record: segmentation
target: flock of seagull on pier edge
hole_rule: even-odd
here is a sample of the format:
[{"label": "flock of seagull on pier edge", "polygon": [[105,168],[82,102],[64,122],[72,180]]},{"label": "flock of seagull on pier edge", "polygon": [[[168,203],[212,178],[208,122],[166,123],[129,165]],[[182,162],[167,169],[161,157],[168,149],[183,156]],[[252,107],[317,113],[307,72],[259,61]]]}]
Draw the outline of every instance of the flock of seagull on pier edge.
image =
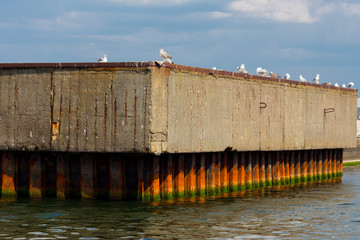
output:
[{"label": "flock of seagull on pier edge", "polygon": [[[281,76],[271,71],[270,72],[267,70],[260,67],[256,68],[256,73],[260,76],[276,78],[281,78]],[[160,49],[160,56],[163,60],[163,62],[169,63],[173,63],[171,59],[172,59],[172,56],[165,52],[164,49]],[[236,72],[240,73],[244,73],[246,74],[248,73],[246,69],[245,68],[245,64],[241,64],[241,66],[236,68]],[[316,84],[320,84],[320,74],[317,74],[314,78],[312,82]],[[107,62],[107,56],[105,53],[103,57],[95,60],[98,62]],[[355,86],[353,82],[349,82],[347,86],[345,85],[347,84],[342,84],[341,87],[346,88],[346,87],[351,88]],[[307,82],[307,80],[301,75],[299,75],[299,78],[300,82]],[[286,73],[284,77],[285,80],[290,80],[290,74]],[[322,83],[322,84],[331,86],[330,85],[332,84],[329,82],[324,82],[326,83]],[[332,85],[335,87],[339,87],[339,83],[336,83]],[[216,70],[216,67],[212,67],[213,70]]]}]

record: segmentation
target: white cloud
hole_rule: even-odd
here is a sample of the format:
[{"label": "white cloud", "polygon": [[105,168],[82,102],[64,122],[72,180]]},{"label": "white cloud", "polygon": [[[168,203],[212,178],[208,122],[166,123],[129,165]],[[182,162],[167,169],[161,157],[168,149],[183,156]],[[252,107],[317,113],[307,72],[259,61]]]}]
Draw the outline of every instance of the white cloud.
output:
[{"label": "white cloud", "polygon": [[168,1],[160,0],[107,0],[114,3],[116,3],[130,5],[167,5],[165,6],[174,5],[179,5],[193,1],[191,0],[166,0]]},{"label": "white cloud", "polygon": [[274,21],[287,22],[310,23],[314,23],[317,19],[310,14],[309,2],[305,0],[237,0],[239,1],[234,1],[229,4],[228,8],[232,11],[239,13],[239,15],[244,14],[249,17],[264,19],[268,19]]},{"label": "white cloud", "polygon": [[97,13],[76,11],[70,11],[72,12],[67,12],[61,15],[51,19],[34,19],[30,20],[30,23],[34,28],[49,31],[61,29],[64,30],[72,30],[83,29],[94,25],[98,16],[97,17]]},{"label": "white cloud", "polygon": [[343,10],[345,14],[351,15],[355,15],[360,16],[360,4],[355,4],[341,3],[340,5],[342,10]]}]

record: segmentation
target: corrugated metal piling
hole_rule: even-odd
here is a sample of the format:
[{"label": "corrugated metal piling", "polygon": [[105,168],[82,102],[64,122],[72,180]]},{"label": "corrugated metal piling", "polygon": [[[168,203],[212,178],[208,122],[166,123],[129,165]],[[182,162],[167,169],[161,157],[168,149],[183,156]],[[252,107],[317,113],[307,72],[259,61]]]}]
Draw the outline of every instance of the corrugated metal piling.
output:
[{"label": "corrugated metal piling", "polygon": [[[285,171],[284,175],[268,170],[283,159],[283,155],[276,152],[259,152],[250,154],[246,151],[247,156],[253,156],[252,160],[256,159],[257,154],[265,156],[275,155],[281,157],[272,161],[263,160],[267,163],[268,171],[264,171],[263,179],[268,179],[261,184],[256,179],[257,164],[247,165],[248,171],[244,171],[244,165],[241,161],[246,152],[230,152],[223,153],[199,154],[189,153],[185,154],[157,156],[148,154],[136,157],[117,154],[62,153],[58,152],[50,154],[42,152],[6,152],[1,153],[1,194],[2,198],[25,197],[36,198],[47,197],[85,199],[112,199],[116,200],[135,199],[147,201],[169,200],[175,198],[205,196],[257,188],[271,187],[272,183],[269,179],[273,179],[276,185],[284,185],[295,184],[291,177],[291,171]],[[328,150],[288,151],[289,156],[301,155],[302,157],[289,162],[289,169],[295,169],[299,162],[305,162],[310,154],[335,152],[332,161],[327,161],[327,167],[334,165],[332,174],[326,174],[326,179],[341,179],[342,171],[341,149]],[[301,169],[299,173],[308,178],[298,178],[297,184],[304,183],[323,175],[328,168],[320,169],[316,174],[310,168]],[[215,170],[216,156],[220,156],[219,163],[223,166],[220,170],[220,181],[216,185],[216,176],[219,172]],[[231,161],[231,167],[225,167],[230,165],[222,164]],[[244,186],[244,179],[248,179],[247,184]],[[280,179],[290,179],[284,182]],[[299,168],[293,172],[294,176]],[[172,161],[175,157],[176,161]]]},{"label": "corrugated metal piling", "polygon": [[216,70],[154,62],[135,62],[131,63],[80,63],[0,64],[0,190],[2,199],[19,197],[36,198],[50,197],[55,198],[134,200],[155,201],[186,197],[209,196],[253,189],[342,179],[343,148],[356,147],[356,106],[357,90]]}]

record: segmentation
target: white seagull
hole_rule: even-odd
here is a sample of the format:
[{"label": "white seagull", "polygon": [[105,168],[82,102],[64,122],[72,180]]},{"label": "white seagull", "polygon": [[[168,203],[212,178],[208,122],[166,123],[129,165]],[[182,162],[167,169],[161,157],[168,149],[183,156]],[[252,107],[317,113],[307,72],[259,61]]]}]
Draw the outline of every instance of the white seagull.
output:
[{"label": "white seagull", "polygon": [[344,84],[343,83],[341,87],[346,88],[346,85]]},{"label": "white seagull", "polygon": [[354,83],[353,82],[349,82],[348,87],[349,88],[350,88],[354,87]]},{"label": "white seagull", "polygon": [[267,70],[260,67],[259,66],[256,70],[257,74],[261,76],[267,76],[268,75],[268,71]]},{"label": "white seagull", "polygon": [[107,54],[104,54],[104,57],[96,59],[97,62],[107,62]]},{"label": "white seagull", "polygon": [[339,87],[338,83],[336,83],[332,86]]},{"label": "white seagull", "polygon": [[275,73],[270,71],[270,73],[269,73],[272,78],[281,78],[280,75],[279,75]]},{"label": "white seagull", "polygon": [[325,85],[329,85],[330,87],[331,83],[332,82],[326,82],[322,84]]},{"label": "white seagull", "polygon": [[318,84],[319,84],[319,80],[320,74],[317,74],[315,78],[313,79],[313,83]]},{"label": "white seagull", "polygon": [[299,75],[299,78],[301,82],[307,82],[307,80],[301,75]]},{"label": "white seagull", "polygon": [[215,66],[210,69],[215,70],[216,70],[216,67]]},{"label": "white seagull", "polygon": [[243,73],[247,74],[248,73],[246,69],[245,70],[245,65],[243,64],[242,63],[240,67],[237,67],[236,72]]},{"label": "white seagull", "polygon": [[164,51],[165,50],[161,48],[159,51],[160,51],[160,55],[164,62],[172,63],[173,62],[169,59],[172,59],[172,56],[171,56],[167,53]]},{"label": "white seagull", "polygon": [[284,79],[286,80],[290,80],[290,74],[286,73]]}]

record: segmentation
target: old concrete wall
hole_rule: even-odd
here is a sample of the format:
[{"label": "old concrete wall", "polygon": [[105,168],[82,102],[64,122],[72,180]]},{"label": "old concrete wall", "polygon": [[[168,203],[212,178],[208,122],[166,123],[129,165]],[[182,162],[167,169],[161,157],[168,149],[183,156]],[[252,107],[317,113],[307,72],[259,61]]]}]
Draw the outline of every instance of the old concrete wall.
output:
[{"label": "old concrete wall", "polygon": [[101,67],[101,65],[90,66],[84,65],[53,66],[49,64],[43,64],[39,66],[26,66],[0,68],[0,149],[69,151],[74,152],[82,151],[99,152],[148,152],[150,139],[149,128],[150,87],[151,73],[146,67],[125,66],[121,65],[113,67]]},{"label": "old concrete wall", "polygon": [[245,74],[168,64],[161,66],[155,62],[141,63],[89,63],[55,64],[0,64],[0,150],[42,150],[84,152],[149,152],[159,154],[166,152],[219,152],[229,148],[240,151],[258,151],[293,150],[335,148],[350,148],[356,146],[356,101],[357,91],[353,90],[268,78]]},{"label": "old concrete wall", "polygon": [[39,149],[50,149],[51,113],[51,74],[48,70],[28,69],[4,69],[0,71],[0,149]]},{"label": "old concrete wall", "polygon": [[250,76],[249,78],[238,75],[219,74],[206,72],[198,72],[176,69],[171,71],[168,82],[168,137],[167,152],[187,152],[202,151],[207,152],[222,151],[228,148],[241,151],[260,150],[289,150],[335,148],[347,148],[356,146],[356,91],[347,91],[337,88],[325,86],[317,86],[313,84],[302,84],[292,81],[275,81],[271,79]]}]

